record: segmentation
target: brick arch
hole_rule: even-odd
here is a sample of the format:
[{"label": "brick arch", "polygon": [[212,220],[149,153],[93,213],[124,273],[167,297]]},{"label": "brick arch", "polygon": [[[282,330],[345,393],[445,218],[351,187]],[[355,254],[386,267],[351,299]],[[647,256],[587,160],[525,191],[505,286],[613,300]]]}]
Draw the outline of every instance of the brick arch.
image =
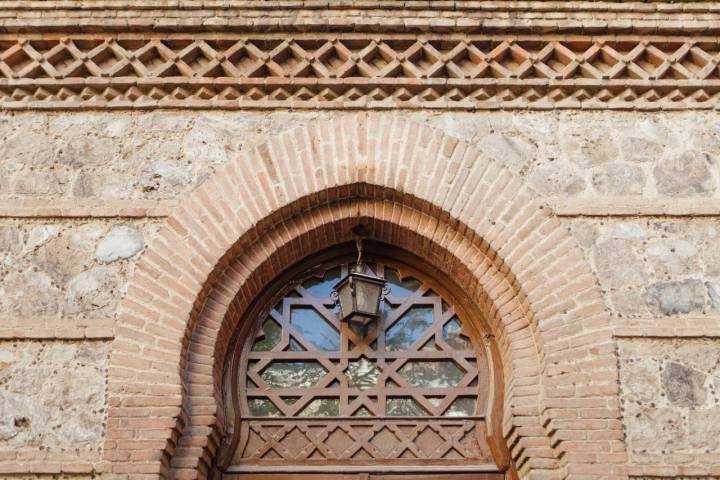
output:
[{"label": "brick arch", "polygon": [[[506,385],[504,433],[521,473],[542,472],[554,477],[593,472],[593,463],[600,462],[605,475],[611,462],[623,463],[615,369],[609,321],[597,283],[574,240],[520,179],[463,142],[397,116],[362,114],[350,119],[321,122],[284,133],[231,162],[185,200],[147,250],[122,304],[111,361],[110,400],[105,457],[111,472],[195,478],[211,460],[217,441],[218,370],[227,340],[251,297],[287,266],[320,248],[322,237],[341,241],[358,218],[379,223],[383,241],[398,244],[414,238],[408,249],[422,249],[439,264],[452,264],[475,285],[477,301],[489,312],[503,356]],[[429,233],[421,236],[417,229],[419,214]]]}]

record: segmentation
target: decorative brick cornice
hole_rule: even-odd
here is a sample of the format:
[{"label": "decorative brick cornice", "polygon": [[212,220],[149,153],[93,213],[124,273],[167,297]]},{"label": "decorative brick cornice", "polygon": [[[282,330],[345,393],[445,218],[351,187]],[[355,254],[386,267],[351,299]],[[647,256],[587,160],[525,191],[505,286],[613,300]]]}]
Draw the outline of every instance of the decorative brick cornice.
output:
[{"label": "decorative brick cornice", "polygon": [[426,35],[392,34],[283,34],[243,36],[221,34],[149,36],[145,34],[0,37],[0,105],[6,109],[71,108],[436,108],[479,109],[512,108],[670,109],[717,108],[720,103],[720,41],[719,37],[557,36]]}]

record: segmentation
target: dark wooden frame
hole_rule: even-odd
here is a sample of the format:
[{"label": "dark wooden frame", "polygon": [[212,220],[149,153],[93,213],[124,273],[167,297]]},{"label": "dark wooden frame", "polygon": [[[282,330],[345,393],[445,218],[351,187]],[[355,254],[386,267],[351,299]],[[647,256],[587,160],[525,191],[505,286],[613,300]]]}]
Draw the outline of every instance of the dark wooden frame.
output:
[{"label": "dark wooden frame", "polygon": [[[475,320],[465,322],[465,332],[478,352],[477,359],[486,358],[487,385],[486,412],[476,419],[482,421],[486,440],[495,465],[438,466],[445,476],[451,474],[459,478],[477,474],[482,476],[471,478],[484,478],[480,472],[495,472],[508,477],[515,477],[515,471],[501,428],[504,388],[499,352],[493,336],[481,311],[467,296],[461,287],[439,269],[410,253],[393,246],[366,241],[367,261],[384,260],[401,267],[402,271],[431,284],[434,291],[453,306],[459,318]],[[226,361],[224,385],[225,401],[231,397],[230,413],[225,438],[215,458],[215,476],[224,471],[231,478],[259,479],[268,477],[269,472],[261,469],[253,472],[248,470],[233,472],[230,464],[234,453],[241,441],[242,422],[249,422],[253,419],[241,416],[238,373],[241,368],[245,368],[241,361],[243,352],[255,337],[254,333],[259,327],[268,312],[268,306],[273,305],[298,283],[292,284],[293,280],[305,273],[312,273],[314,266],[341,259],[349,261],[353,258],[353,244],[343,244],[328,249],[290,268],[272,282],[266,292],[258,297],[247,311],[232,341]],[[371,475],[375,478],[397,478],[399,472],[388,471],[388,467],[367,468],[363,471],[338,463],[333,465],[332,475],[344,474]],[[284,469],[279,465],[272,470],[274,478],[301,478],[311,474],[315,479],[323,470],[316,470],[310,467],[304,469],[296,466]],[[432,466],[425,465],[414,468],[411,461],[403,469],[403,475],[426,477],[421,473],[432,471]],[[415,421],[429,417],[412,417]],[[302,421],[313,420],[303,416]]]}]

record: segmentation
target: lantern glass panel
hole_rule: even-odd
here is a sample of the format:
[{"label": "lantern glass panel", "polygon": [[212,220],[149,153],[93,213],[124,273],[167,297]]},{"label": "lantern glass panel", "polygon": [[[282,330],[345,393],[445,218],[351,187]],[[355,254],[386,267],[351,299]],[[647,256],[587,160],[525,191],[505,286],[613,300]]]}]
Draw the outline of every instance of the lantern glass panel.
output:
[{"label": "lantern glass panel", "polygon": [[356,291],[356,303],[358,312],[377,316],[378,312],[379,299],[382,292],[382,285],[378,283],[362,279],[355,279]]},{"label": "lantern glass panel", "polygon": [[354,304],[352,290],[351,279],[341,284],[337,289],[338,293],[338,297],[340,305],[340,314],[341,318],[344,318],[351,314],[354,310]]}]

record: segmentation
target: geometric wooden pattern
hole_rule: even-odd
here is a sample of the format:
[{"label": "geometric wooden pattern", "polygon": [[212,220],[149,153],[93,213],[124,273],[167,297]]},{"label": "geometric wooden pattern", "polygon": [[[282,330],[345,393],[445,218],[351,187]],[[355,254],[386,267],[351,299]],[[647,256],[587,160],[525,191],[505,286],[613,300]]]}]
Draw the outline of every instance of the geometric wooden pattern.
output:
[{"label": "geometric wooden pattern", "polygon": [[367,460],[403,460],[417,465],[417,460],[469,460],[481,464],[493,463],[481,443],[476,429],[483,430],[482,420],[455,419],[449,418],[420,419],[386,420],[380,423],[372,419],[362,419],[330,422],[314,420],[289,421],[285,420],[250,421],[246,424],[248,438],[241,456],[245,463],[273,465],[279,464],[287,465],[289,461],[311,461],[326,463],[331,460],[350,460],[352,464],[360,464]]},{"label": "geometric wooden pattern", "polygon": [[365,105],[387,107],[420,104],[430,107],[495,108],[514,104],[584,106],[635,104],[642,109],[669,106],[713,107],[720,99],[720,45],[717,37],[646,37],[581,37],[461,35],[410,37],[399,35],[336,34],[297,34],[273,35],[169,35],[148,37],[141,34],[118,37],[87,34],[65,38],[48,36],[41,39],[10,37],[0,40],[0,104],[8,108],[156,107],[165,106],[201,107],[211,105],[228,108],[248,106],[317,106],[336,107]]},{"label": "geometric wooden pattern", "polygon": [[268,466],[298,462],[304,465],[337,460],[349,465],[376,466],[396,462],[452,464],[470,459],[479,466],[493,462],[485,437],[484,414],[487,406],[489,374],[484,350],[476,346],[451,305],[447,303],[427,284],[411,276],[403,275],[402,268],[381,263],[370,263],[369,267],[388,281],[388,292],[383,298],[380,317],[364,327],[339,320],[332,287],[347,274],[350,264],[332,263],[316,268],[288,286],[259,319],[255,333],[246,341],[238,370],[238,409],[241,418],[240,439],[232,462],[238,465]]}]

